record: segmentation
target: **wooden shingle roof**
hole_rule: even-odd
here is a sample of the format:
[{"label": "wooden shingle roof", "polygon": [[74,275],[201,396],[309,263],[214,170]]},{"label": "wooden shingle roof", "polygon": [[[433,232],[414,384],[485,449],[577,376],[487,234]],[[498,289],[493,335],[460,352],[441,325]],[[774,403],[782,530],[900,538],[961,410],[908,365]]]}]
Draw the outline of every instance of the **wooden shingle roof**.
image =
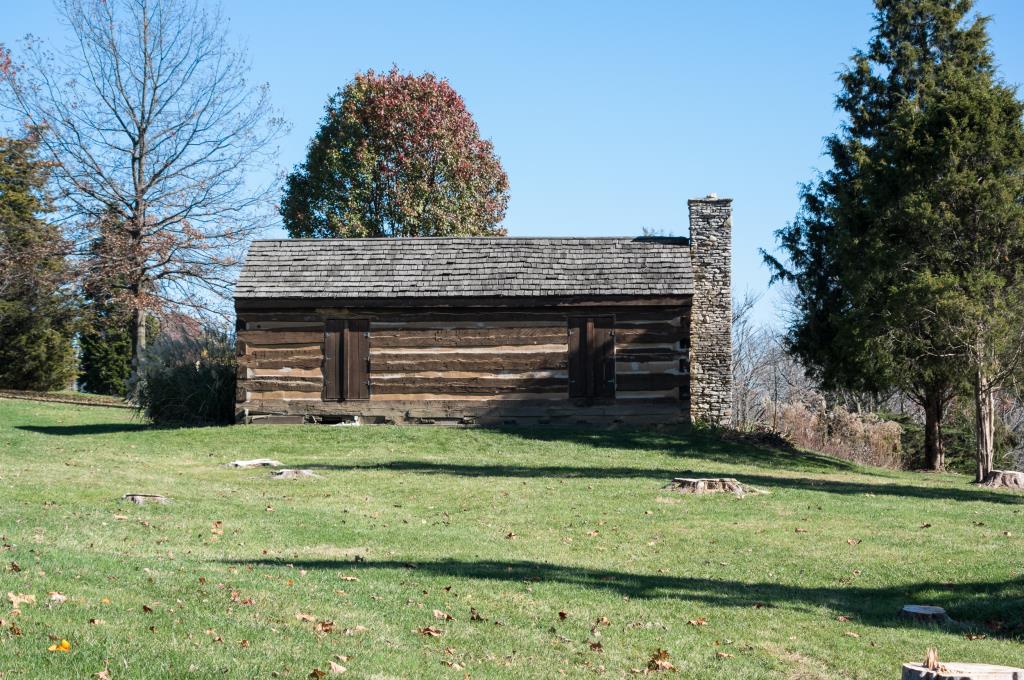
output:
[{"label": "wooden shingle roof", "polygon": [[347,298],[356,299],[464,297],[623,296],[673,296],[693,294],[693,281],[688,240],[684,238],[493,238],[315,239],[263,240],[252,242],[236,286],[235,299],[270,299]]}]

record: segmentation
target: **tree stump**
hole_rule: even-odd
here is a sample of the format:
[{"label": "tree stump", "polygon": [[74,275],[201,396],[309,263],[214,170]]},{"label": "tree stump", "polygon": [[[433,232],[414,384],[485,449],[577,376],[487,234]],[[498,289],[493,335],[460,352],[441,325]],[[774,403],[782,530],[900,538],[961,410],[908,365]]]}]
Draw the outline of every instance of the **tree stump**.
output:
[{"label": "tree stump", "polygon": [[240,460],[232,461],[226,464],[225,467],[238,468],[245,469],[261,467],[281,467],[282,463],[276,460],[270,459],[255,459],[251,460]]},{"label": "tree stump", "polygon": [[171,500],[165,496],[152,494],[138,494],[131,493],[123,495],[122,499],[138,505],[143,505],[149,503],[166,504]]},{"label": "tree stump", "polygon": [[681,478],[673,478],[666,489],[672,491],[688,494],[704,494],[728,492],[742,497],[746,492],[742,486],[735,478]]},{"label": "tree stump", "polygon": [[987,487],[996,488],[1006,488],[1024,491],[1024,472],[993,470],[986,477],[982,484]]},{"label": "tree stump", "polygon": [[1024,680],[1024,669],[975,663],[951,663],[939,663],[937,669],[930,669],[920,663],[909,663],[902,665],[902,680]]},{"label": "tree stump", "polygon": [[271,473],[271,479],[278,480],[292,480],[306,478],[319,478],[319,476],[310,470],[298,469],[284,469]]},{"label": "tree stump", "polygon": [[899,618],[911,620],[916,623],[939,625],[947,625],[955,623],[955,622],[942,607],[923,605],[908,604],[903,606],[898,615]]}]

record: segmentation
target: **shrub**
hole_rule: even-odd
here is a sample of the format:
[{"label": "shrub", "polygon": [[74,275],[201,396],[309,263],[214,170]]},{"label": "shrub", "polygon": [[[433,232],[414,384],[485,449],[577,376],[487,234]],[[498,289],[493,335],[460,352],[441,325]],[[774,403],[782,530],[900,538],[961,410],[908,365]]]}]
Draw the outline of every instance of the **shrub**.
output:
[{"label": "shrub", "polygon": [[899,423],[884,419],[872,413],[860,414],[851,412],[841,406],[816,409],[800,402],[769,405],[777,414],[777,432],[795,446],[818,451],[858,463],[897,469],[905,467],[901,443],[902,428]]},{"label": "shrub", "polygon": [[230,424],[234,422],[236,371],[234,343],[232,336],[217,332],[208,332],[200,338],[160,337],[146,352],[137,393],[138,405],[154,423],[162,425],[209,425]]}]

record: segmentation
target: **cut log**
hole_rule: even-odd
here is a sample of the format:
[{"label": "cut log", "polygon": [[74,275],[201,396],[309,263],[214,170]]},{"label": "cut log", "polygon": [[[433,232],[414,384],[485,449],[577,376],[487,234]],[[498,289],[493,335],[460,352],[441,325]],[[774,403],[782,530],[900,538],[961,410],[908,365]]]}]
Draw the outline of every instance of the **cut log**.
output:
[{"label": "cut log", "polygon": [[1024,680],[1024,669],[1010,667],[976,663],[939,663],[937,669],[930,669],[919,663],[907,663],[902,666],[902,680]]},{"label": "cut log", "polygon": [[143,505],[149,503],[166,504],[171,500],[163,495],[128,493],[121,498],[137,505]]},{"label": "cut log", "polygon": [[942,607],[925,605],[908,604],[903,606],[898,615],[901,619],[907,619],[917,623],[940,625],[947,625],[955,623],[955,622]]},{"label": "cut log", "polygon": [[995,488],[1006,488],[1024,491],[1024,472],[993,470],[986,477],[983,483],[984,486]]},{"label": "cut log", "polygon": [[252,460],[240,460],[232,461],[224,465],[226,467],[247,469],[261,467],[281,467],[282,463],[276,460],[270,459],[254,459]]},{"label": "cut log", "polygon": [[282,469],[271,474],[271,478],[275,480],[290,480],[306,478],[317,478],[321,477],[310,470],[298,469]]},{"label": "cut log", "polygon": [[674,478],[665,489],[688,494],[703,494],[729,492],[741,497],[747,492],[737,480],[732,478]]}]

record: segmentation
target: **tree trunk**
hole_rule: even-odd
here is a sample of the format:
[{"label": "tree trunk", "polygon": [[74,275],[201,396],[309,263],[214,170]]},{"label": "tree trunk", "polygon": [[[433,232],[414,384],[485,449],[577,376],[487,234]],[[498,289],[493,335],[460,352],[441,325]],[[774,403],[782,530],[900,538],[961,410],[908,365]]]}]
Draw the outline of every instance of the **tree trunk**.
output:
[{"label": "tree trunk", "polygon": [[994,389],[982,368],[976,370],[975,381],[976,431],[976,482],[984,482],[989,473],[993,470],[994,460]]},{"label": "tree trunk", "polygon": [[147,315],[145,310],[141,308],[137,308],[132,314],[130,318],[130,326],[132,342],[131,367],[129,382],[132,390],[137,383],[141,372],[142,358],[144,352],[147,344],[146,325],[146,319]]},{"label": "tree trunk", "polygon": [[930,388],[926,391],[924,401],[925,423],[925,440],[924,444],[925,450],[925,464],[927,469],[937,471],[944,469],[944,445],[942,440],[941,425],[944,409],[943,390],[935,388]]}]

